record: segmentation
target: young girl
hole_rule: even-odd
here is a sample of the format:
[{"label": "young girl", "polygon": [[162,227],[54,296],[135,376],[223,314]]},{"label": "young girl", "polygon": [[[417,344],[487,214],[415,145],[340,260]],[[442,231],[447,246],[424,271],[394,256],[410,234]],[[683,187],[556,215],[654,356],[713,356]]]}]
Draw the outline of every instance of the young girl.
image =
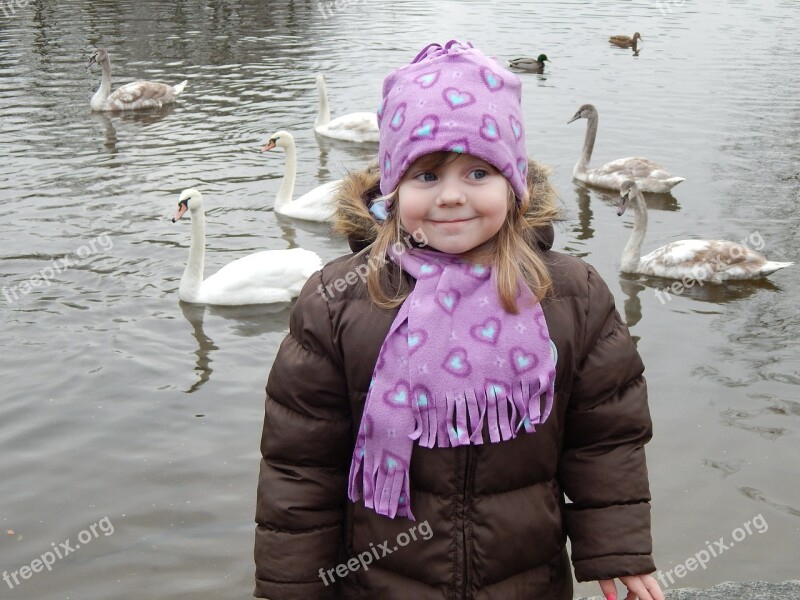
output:
[{"label": "young girl", "polygon": [[649,490],[643,445],[652,437],[643,366],[604,282],[590,265],[551,250],[557,208],[545,169],[526,157],[519,79],[470,45],[451,41],[444,48],[434,43],[385,79],[380,116],[379,165],[347,177],[340,191],[337,230],[347,235],[354,253],[331,262],[308,281],[291,315],[290,332],[279,349],[268,381],[256,521],[256,596],[273,600],[344,599],[383,600],[527,600],[572,598],[567,538],[577,581],[598,580],[607,599],[616,600],[615,577],[628,588],[627,600],[663,600],[651,556]]}]

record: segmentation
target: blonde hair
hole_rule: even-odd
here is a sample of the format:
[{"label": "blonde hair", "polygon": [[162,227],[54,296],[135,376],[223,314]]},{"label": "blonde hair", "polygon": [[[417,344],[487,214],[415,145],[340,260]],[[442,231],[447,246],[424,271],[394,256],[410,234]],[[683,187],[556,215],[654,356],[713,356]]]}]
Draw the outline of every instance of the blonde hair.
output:
[{"label": "blonde hair", "polygon": [[[529,181],[529,191],[524,198],[517,198],[510,184],[508,184],[508,210],[505,221],[496,235],[481,246],[462,255],[465,260],[472,261],[478,256],[491,256],[502,306],[508,313],[517,314],[518,281],[522,279],[539,301],[546,295],[552,284],[550,273],[536,245],[535,229],[550,225],[561,216],[554,200],[554,193],[546,177],[546,171],[542,170],[543,179]],[[392,193],[382,197],[388,207],[388,215],[379,228],[374,242],[365,251],[370,251],[370,264],[374,259],[380,267],[368,271],[366,282],[369,296],[376,305],[385,309],[392,309],[402,304],[410,292],[410,286],[400,281],[390,271],[389,261],[385,260],[389,248],[395,244],[421,246],[416,237],[403,228],[398,214],[399,194],[396,188]],[[422,163],[419,168],[433,170],[456,158],[457,154],[449,152],[434,152],[419,159]]]}]

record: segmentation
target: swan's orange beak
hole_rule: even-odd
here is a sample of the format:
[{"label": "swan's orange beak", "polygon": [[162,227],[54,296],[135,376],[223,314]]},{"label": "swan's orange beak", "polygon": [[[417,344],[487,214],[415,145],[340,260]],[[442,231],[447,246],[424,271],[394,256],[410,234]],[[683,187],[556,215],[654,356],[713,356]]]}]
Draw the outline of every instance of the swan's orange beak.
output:
[{"label": "swan's orange beak", "polygon": [[181,203],[180,203],[177,211],[175,215],[172,219],[173,224],[174,223],[182,217],[188,209],[188,207],[187,203],[183,202]]},{"label": "swan's orange beak", "polygon": [[276,147],[276,144],[274,140],[269,140],[269,142],[262,148],[262,152],[264,152],[269,151],[275,147]]}]

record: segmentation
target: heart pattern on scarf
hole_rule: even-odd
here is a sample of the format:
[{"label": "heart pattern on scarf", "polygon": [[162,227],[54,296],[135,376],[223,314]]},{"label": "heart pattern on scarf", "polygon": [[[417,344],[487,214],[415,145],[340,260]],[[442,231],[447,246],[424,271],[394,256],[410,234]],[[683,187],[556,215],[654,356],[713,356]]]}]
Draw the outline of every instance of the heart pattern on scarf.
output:
[{"label": "heart pattern on scarf", "polygon": [[408,383],[400,380],[393,390],[389,391],[384,397],[384,401],[391,406],[404,406],[409,404],[410,392]]},{"label": "heart pattern on scarf", "polygon": [[454,375],[461,377],[466,377],[471,373],[472,367],[468,360],[467,353],[464,348],[454,348],[447,356],[442,366],[445,369]]},{"label": "heart pattern on scarf", "polygon": [[410,354],[413,353],[419,349],[427,340],[427,333],[423,330],[416,330],[412,332],[410,331],[408,332],[407,341]]},{"label": "heart pattern on scarf", "polygon": [[475,325],[469,330],[474,339],[480,342],[495,345],[499,337],[501,328],[501,323],[498,318],[491,317],[481,324]]},{"label": "heart pattern on scarf", "polygon": [[416,282],[406,300],[402,303],[378,355],[353,454],[348,485],[348,497],[355,501],[363,494],[365,506],[389,517],[401,516],[413,519],[410,503],[410,463],[413,446],[450,448],[471,444],[496,443],[534,432],[551,414],[554,402],[555,365],[551,341],[540,338],[540,328],[547,325],[542,308],[531,290],[521,281],[519,314],[503,311],[491,265],[469,263],[457,256],[417,247],[398,252],[389,248],[387,256]]},{"label": "heart pattern on scarf", "polygon": [[535,355],[528,352],[524,348],[514,347],[511,352],[511,357],[512,367],[517,374],[519,375],[532,369],[535,368],[538,363],[538,359]]},{"label": "heart pattern on scarf", "polygon": [[453,313],[457,306],[460,298],[460,293],[456,290],[438,290],[436,293],[436,301],[446,312]]}]

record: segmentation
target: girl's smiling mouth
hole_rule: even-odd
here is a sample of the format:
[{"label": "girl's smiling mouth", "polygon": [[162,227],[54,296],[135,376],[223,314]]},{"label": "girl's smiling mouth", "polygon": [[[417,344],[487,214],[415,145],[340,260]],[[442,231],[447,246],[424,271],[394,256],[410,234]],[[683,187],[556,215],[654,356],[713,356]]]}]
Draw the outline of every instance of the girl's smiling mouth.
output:
[{"label": "girl's smiling mouth", "polygon": [[430,222],[437,225],[446,224],[454,224],[466,222],[474,219],[477,217],[470,217],[462,219],[442,220],[430,220]]}]

